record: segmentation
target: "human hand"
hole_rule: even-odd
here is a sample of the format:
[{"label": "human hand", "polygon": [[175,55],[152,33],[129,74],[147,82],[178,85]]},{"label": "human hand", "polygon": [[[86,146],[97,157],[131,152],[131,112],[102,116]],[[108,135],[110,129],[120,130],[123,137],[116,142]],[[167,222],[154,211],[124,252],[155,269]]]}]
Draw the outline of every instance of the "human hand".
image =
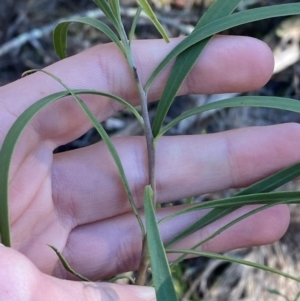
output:
[{"label": "human hand", "polygon": [[[104,279],[121,272],[138,269],[141,251],[141,233],[128,201],[114,163],[104,144],[100,143],[81,149],[53,155],[53,150],[58,146],[74,140],[88,130],[91,125],[73,99],[69,98],[51,105],[36,117],[22,135],[13,158],[10,177],[10,213],[13,249],[0,247],[0,296],[6,296],[5,300],[33,301],[38,300],[118,300],[122,301],[154,300],[154,292],[151,288],[100,283],[94,284],[62,280],[56,278],[74,279],[62,267],[56,255],[46,244],[53,245],[62,252],[72,267],[78,272],[91,279]],[[189,196],[235,187],[243,187],[300,160],[299,143],[300,127],[294,124],[243,129],[221,133],[195,136],[163,137],[157,145],[157,163],[158,203],[166,202]],[[254,89],[264,84],[271,76],[273,65],[272,54],[264,44],[252,38],[219,36],[213,39],[206,49],[179,93],[215,93],[245,91]],[[111,44],[99,46],[50,66],[46,69],[59,77],[70,87],[103,90],[119,95],[134,105],[139,103],[129,69],[118,50]],[[232,227],[203,246],[202,249],[217,252],[221,252],[236,248],[270,243],[279,238],[286,230],[289,220],[289,213],[286,206],[280,205],[264,211],[249,218]],[[0,88],[0,145],[15,119],[28,107],[42,97],[61,90],[60,86],[48,76],[38,73],[26,77],[9,85]],[[138,207],[142,209],[143,191],[147,178],[144,137],[124,137],[113,139],[122,161]],[[175,38],[169,45],[161,41],[137,41],[133,46],[140,75],[144,83],[159,62],[179,40]],[[100,96],[83,96],[85,100],[101,122],[122,108],[119,104]],[[249,210],[249,205],[214,223],[177,244],[177,247],[193,245],[230,221]],[[161,227],[162,237],[166,241],[185,227],[200,218],[204,213],[198,212],[169,221]],[[167,76],[166,70],[155,83],[149,95],[151,100],[158,100]],[[166,208],[158,211],[159,216],[164,216],[178,208]]]}]

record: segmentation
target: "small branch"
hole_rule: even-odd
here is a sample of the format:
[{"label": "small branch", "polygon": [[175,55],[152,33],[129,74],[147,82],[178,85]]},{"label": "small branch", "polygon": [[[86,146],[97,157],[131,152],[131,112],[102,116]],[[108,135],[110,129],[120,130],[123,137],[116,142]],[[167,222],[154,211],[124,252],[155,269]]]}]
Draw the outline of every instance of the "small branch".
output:
[{"label": "small branch", "polygon": [[141,260],[135,284],[138,285],[142,286],[145,285],[147,278],[147,272],[149,264],[150,257],[149,256],[149,250],[147,241],[147,237],[145,234],[143,241],[142,253]]},{"label": "small branch", "polygon": [[152,188],[153,192],[153,203],[156,204],[156,191],[155,168],[155,154],[154,141],[150,121],[148,109],[147,98],[146,94],[142,86],[136,67],[133,64],[133,69],[134,79],[139,92],[141,103],[142,110],[142,114],[144,121],[144,132],[146,139],[148,154],[148,184],[150,184]]},{"label": "small branch", "polygon": [[146,139],[148,158],[148,183],[151,187],[153,191],[153,199],[154,205],[156,202],[156,191],[155,168],[155,153],[154,140],[149,116],[148,107],[147,96],[139,76],[131,48],[130,42],[127,37],[126,33],[123,26],[121,37],[122,42],[125,48],[126,56],[127,61],[130,68],[136,85],[140,100],[142,111],[142,116],[144,120],[144,134]]},{"label": "small branch", "polygon": [[[147,95],[143,87],[142,83],[140,79],[131,48],[130,42],[127,37],[124,27],[122,27],[121,39],[125,49],[126,57],[129,67],[130,68],[136,85],[140,100],[142,111],[142,116],[144,120],[144,133],[146,140],[147,149],[148,167],[148,182],[147,184],[151,186],[153,193],[153,200],[154,206],[156,203],[156,190],[155,167],[155,149],[153,135],[149,116],[147,99]],[[147,241],[147,233],[143,238],[142,249],[141,262],[139,267],[138,272],[136,283],[138,285],[145,285],[147,273],[147,269],[149,265],[149,253]]]}]

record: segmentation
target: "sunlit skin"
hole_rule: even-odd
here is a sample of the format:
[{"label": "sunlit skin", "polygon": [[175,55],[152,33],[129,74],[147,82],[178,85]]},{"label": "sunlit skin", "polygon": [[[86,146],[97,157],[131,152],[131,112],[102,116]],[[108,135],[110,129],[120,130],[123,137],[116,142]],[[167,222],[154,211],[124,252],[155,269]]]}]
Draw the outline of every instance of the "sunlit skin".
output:
[{"label": "sunlit skin", "polygon": [[[39,114],[25,131],[20,140],[13,158],[10,177],[10,213],[13,248],[0,247],[0,295],[3,300],[42,301],[52,300],[93,301],[115,300],[126,301],[155,300],[154,290],[150,288],[102,283],[88,284],[77,281],[62,268],[56,255],[46,244],[54,245],[61,252],[76,271],[92,279],[107,278],[118,273],[138,269],[141,251],[141,233],[137,221],[132,213],[116,168],[106,147],[100,143],[81,149],[53,155],[53,150],[58,146],[76,139],[92,126],[73,99],[69,98],[52,105]],[[244,187],[300,160],[300,127],[296,123],[272,126],[248,128],[207,135],[164,137],[157,144],[157,176],[158,202],[165,202],[189,196],[235,187]],[[213,39],[206,49],[181,89],[179,94],[233,92],[254,90],[265,84],[271,76],[273,68],[273,55],[265,44],[252,38],[220,36]],[[70,87],[102,90],[121,96],[136,106],[139,102],[130,71],[118,49],[112,44],[98,46],[48,67],[47,70],[59,77]],[[289,209],[282,205],[269,209],[247,219],[229,229],[203,246],[202,250],[220,252],[242,247],[267,244],[277,240],[285,233],[289,222]],[[59,84],[45,74],[37,73],[0,88],[0,145],[15,119],[27,108],[42,97],[61,90]],[[122,137],[113,140],[122,160],[135,199],[142,215],[143,188],[147,181],[145,142],[143,137]],[[169,45],[161,40],[136,41],[133,46],[141,79],[144,83],[157,65],[180,39],[173,39]],[[246,207],[216,222],[179,243],[172,248],[186,248],[195,244],[217,229],[254,207]],[[97,96],[82,97],[102,122],[121,109],[120,105],[108,99]],[[204,213],[198,212],[172,220],[161,227],[162,238],[166,241],[183,228],[200,218]],[[149,94],[150,102],[159,98],[169,70],[167,69],[156,81]],[[165,216],[177,208],[168,208],[157,211],[159,216]]]}]

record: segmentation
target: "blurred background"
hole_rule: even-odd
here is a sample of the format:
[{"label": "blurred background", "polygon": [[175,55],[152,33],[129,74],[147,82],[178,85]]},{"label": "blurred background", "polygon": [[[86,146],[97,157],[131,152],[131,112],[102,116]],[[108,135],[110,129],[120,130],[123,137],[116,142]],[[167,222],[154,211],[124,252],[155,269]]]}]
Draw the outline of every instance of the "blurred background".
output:
[{"label": "blurred background", "polygon": [[[19,78],[24,71],[34,68],[41,68],[58,60],[52,45],[52,30],[60,19],[78,16],[95,16],[105,22],[107,22],[92,0],[0,0],[0,87]],[[174,271],[176,287],[181,301],[264,300],[293,301],[300,300],[300,285],[284,278],[257,270],[239,265],[201,258],[185,260]],[[268,43],[274,54],[276,63],[273,78],[262,89],[248,93],[249,95],[279,96],[300,99],[300,85],[299,81],[300,71],[300,17],[287,17],[252,23],[224,32],[226,34],[254,36]],[[288,122],[300,122],[299,114],[270,109],[260,108],[233,108],[209,112],[200,116],[189,118],[170,131],[168,135],[210,133],[248,126],[265,125]],[[292,219],[288,232],[280,241],[272,245],[256,248],[237,250],[227,254],[240,258],[265,264],[296,276],[300,275],[300,252],[298,248],[300,241],[300,217],[298,206],[291,206]],[[186,35],[192,31],[199,18],[214,0],[153,0],[153,5],[160,20],[170,37]],[[109,42],[106,37],[90,27],[73,25],[69,29],[68,54],[72,55],[94,45]],[[129,112],[124,111],[106,121],[104,125],[111,136],[130,135],[142,135],[142,130]],[[167,122],[186,110],[193,107],[233,96],[231,93],[226,95],[190,95],[177,98],[167,117]],[[93,129],[77,140],[56,150],[63,151],[86,146],[100,140]],[[159,38],[158,33],[147,19],[141,18],[137,27],[136,38],[141,39]],[[121,0],[123,20],[125,27],[129,29],[136,10],[136,0]],[[298,2],[299,1],[257,0],[243,0],[238,7],[237,11],[263,6],[286,3]],[[203,195],[198,200],[209,200],[232,195],[234,190]],[[284,189],[299,189],[299,183],[295,181],[286,185]],[[155,104],[150,104],[150,116],[155,114]]]}]

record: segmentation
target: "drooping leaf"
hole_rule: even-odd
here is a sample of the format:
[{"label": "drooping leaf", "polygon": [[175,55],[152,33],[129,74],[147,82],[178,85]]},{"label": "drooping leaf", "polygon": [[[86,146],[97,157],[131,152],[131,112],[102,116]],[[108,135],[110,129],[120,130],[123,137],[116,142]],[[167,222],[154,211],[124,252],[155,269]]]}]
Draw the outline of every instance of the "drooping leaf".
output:
[{"label": "drooping leaf", "polygon": [[[9,171],[13,152],[21,134],[27,125],[44,107],[66,96],[71,94],[67,91],[63,91],[48,96],[38,101],[23,112],[13,125],[5,137],[0,153],[0,167],[1,165],[0,174],[0,231],[2,243],[7,246],[11,246],[10,235],[9,210],[8,206],[9,194],[8,188],[9,180]],[[120,98],[112,94],[92,90],[82,89],[72,91],[76,94],[90,94],[106,96],[118,101],[124,105],[129,109],[137,116],[139,121],[143,124],[143,120],[135,108]]]},{"label": "drooping leaf", "polygon": [[63,266],[67,271],[80,279],[80,280],[88,282],[91,282],[91,280],[90,280],[84,276],[76,272],[70,265],[65,258],[54,246],[50,245],[47,245],[55,252]]},{"label": "drooping leaf", "polygon": [[71,23],[80,23],[92,26],[102,32],[112,40],[119,48],[125,57],[125,52],[124,48],[119,39],[113,31],[104,23],[96,19],[87,17],[79,17],[77,18],[71,19],[67,21],[60,22],[54,30],[53,35],[53,42],[55,50],[58,56],[62,59],[66,57],[67,41],[67,34],[68,28]]},{"label": "drooping leaf", "polygon": [[118,169],[119,174],[121,179],[127,195],[133,211],[136,217],[141,229],[141,230],[144,235],[145,231],[144,226],[136,206],[133,197],[127,178],[121,161],[116,149],[113,144],[110,138],[101,124],[94,115],[89,109],[86,104],[79,99],[80,103],[81,104],[79,104],[88,117],[106,145]]},{"label": "drooping leaf", "polygon": [[176,294],[168,262],[162,241],[158,227],[155,213],[152,200],[153,200],[153,191],[149,185],[145,187],[144,195],[145,209],[145,213],[147,234],[147,239],[149,250],[152,273],[153,280],[156,293],[157,301],[174,301],[178,300]]},{"label": "drooping leaf", "polygon": [[106,145],[115,163],[119,173],[122,182],[133,211],[136,217],[141,229],[143,235],[145,235],[144,225],[142,221],[134,201],[132,193],[125,173],[122,163],[115,147],[110,138],[101,124],[85,103],[65,84],[57,77],[55,75],[44,70],[35,70],[45,73],[61,84],[70,94],[76,101],[91,122],[94,127]]}]

